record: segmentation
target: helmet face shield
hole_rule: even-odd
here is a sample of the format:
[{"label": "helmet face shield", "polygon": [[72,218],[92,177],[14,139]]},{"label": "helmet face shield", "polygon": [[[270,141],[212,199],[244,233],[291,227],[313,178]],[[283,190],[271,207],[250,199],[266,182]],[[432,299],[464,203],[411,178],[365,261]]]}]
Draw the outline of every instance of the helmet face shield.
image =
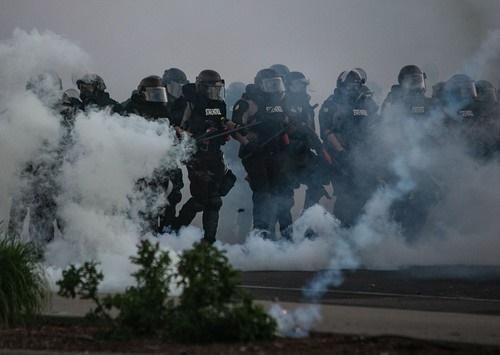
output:
[{"label": "helmet face shield", "polygon": [[166,91],[164,87],[146,87],[144,93],[145,100],[149,102],[154,102],[165,103],[167,102],[167,98]]},{"label": "helmet face shield", "polygon": [[261,85],[261,89],[263,92],[270,93],[282,93],[286,90],[285,89],[282,77],[275,77],[273,78],[266,78],[262,79]]},{"label": "helmet face shield", "polygon": [[478,101],[486,103],[494,103],[498,102],[497,92],[495,88],[491,87],[492,88],[482,88],[481,90],[477,89],[477,97]]},{"label": "helmet face shield", "polygon": [[294,80],[290,83],[288,88],[290,92],[295,93],[306,93],[307,91],[307,86],[309,85],[309,81],[306,79],[298,79]]},{"label": "helmet face shield", "polygon": [[222,80],[223,81],[205,82],[199,82],[199,86],[201,93],[205,96],[210,100],[212,100],[223,101],[225,97],[225,92],[224,81]]},{"label": "helmet face shield", "polygon": [[182,86],[184,86],[180,83],[172,81],[172,82],[167,83],[166,86],[167,93],[171,96],[175,98],[179,98],[182,94]]},{"label": "helmet face shield", "polygon": [[83,82],[79,82],[78,84],[78,88],[80,91],[80,97],[91,97],[97,91],[95,85],[92,83]]},{"label": "helmet face shield", "polygon": [[475,85],[473,81],[469,81],[471,82],[464,82],[452,92],[452,94],[458,101],[462,101],[473,100],[477,98],[477,93]]},{"label": "helmet face shield", "polygon": [[401,81],[401,85],[403,89],[411,91],[416,90],[423,90],[426,88],[425,83],[425,78],[423,73],[417,73],[413,74],[409,74],[405,75],[404,76]]}]

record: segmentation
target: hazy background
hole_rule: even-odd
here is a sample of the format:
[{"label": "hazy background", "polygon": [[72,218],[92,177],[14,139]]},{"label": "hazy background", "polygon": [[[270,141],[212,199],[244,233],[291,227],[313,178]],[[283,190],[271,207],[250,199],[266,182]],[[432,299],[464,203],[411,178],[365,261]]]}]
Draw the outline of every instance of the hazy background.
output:
[{"label": "hazy background", "polygon": [[[225,0],[140,1],[132,0],[111,1],[97,0],[0,0],[0,39],[9,39],[15,27],[27,30],[50,30],[75,42],[91,55],[93,70],[103,76],[113,97],[121,101],[126,99],[142,77],[152,74],[162,74],[164,69],[174,66],[182,68],[192,80],[201,69],[210,68],[218,70],[228,82],[238,80],[247,82],[253,80],[256,70],[274,63],[284,63],[294,70],[303,71],[311,80],[314,100],[319,103],[331,92],[339,72],[347,68],[360,66],[367,70],[369,81],[374,81],[386,91],[395,80],[398,71],[403,65],[413,63],[423,66],[427,70],[431,83],[439,79],[445,79],[463,67],[463,63],[475,52],[488,31],[497,27],[500,16],[500,0],[312,0],[257,0],[247,1]],[[66,87],[70,84],[66,77]]]}]

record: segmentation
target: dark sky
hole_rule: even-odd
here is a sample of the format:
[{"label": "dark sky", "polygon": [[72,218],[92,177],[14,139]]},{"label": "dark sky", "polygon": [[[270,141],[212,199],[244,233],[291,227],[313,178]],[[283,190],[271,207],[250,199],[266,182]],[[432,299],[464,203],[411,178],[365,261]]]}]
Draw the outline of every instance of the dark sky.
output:
[{"label": "dark sky", "polygon": [[444,79],[462,68],[465,61],[476,51],[487,32],[495,28],[500,17],[500,1],[492,0],[303,0],[182,0],[176,1],[96,0],[0,0],[0,39],[9,39],[15,27],[27,30],[50,30],[75,42],[88,52],[92,58],[92,69],[103,76],[112,95],[123,101],[143,76],[162,73],[164,69],[174,66],[184,69],[192,80],[201,69],[210,68],[218,70],[228,82],[238,80],[251,81],[258,69],[278,62],[287,64],[294,70],[302,71],[310,78],[316,101],[322,101],[332,89],[339,72],[352,67],[361,67],[367,70],[369,81],[375,81],[386,90],[395,79],[400,67],[406,64],[417,64],[426,68],[431,80]]}]

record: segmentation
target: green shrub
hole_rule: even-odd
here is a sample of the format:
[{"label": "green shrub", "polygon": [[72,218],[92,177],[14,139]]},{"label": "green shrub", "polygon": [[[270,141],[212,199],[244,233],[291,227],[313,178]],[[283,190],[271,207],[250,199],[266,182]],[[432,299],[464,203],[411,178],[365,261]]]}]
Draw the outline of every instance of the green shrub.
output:
[{"label": "green shrub", "polygon": [[2,234],[0,237],[0,326],[10,326],[15,324],[24,322],[41,311],[46,304],[48,297],[48,285],[44,271],[39,262],[38,249],[31,243],[24,243],[14,238]]},{"label": "green shrub", "polygon": [[[114,325],[112,334],[116,336],[145,335],[154,335],[164,329],[167,315],[171,306],[171,302],[168,298],[168,290],[170,279],[169,271],[170,259],[167,252],[161,251],[157,242],[155,245],[144,239],[138,246],[138,256],[130,258],[133,263],[139,266],[138,271],[132,274],[136,281],[136,286],[127,288],[123,294],[108,295],[100,298],[97,293],[99,284],[103,278],[103,274],[97,271],[96,262],[87,262],[78,268],[73,265],[63,271],[63,278],[57,282],[60,296],[74,298],[78,296],[83,299],[92,299],[97,306],[86,316],[109,320]],[[112,318],[110,311],[114,308],[118,310],[117,318]]]},{"label": "green shrub", "polygon": [[205,243],[198,243],[190,250],[184,252],[178,264],[178,283],[183,289],[178,307],[174,310],[173,315],[170,319],[170,325],[169,330],[173,338],[183,341],[205,342],[210,341],[247,341],[271,339],[274,335],[276,328],[276,323],[260,306],[254,305],[250,297],[238,287],[239,281],[238,272],[232,268],[224,254],[214,247]]},{"label": "green shrub", "polygon": [[132,262],[140,267],[133,275],[136,281],[136,286],[127,288],[124,293],[108,297],[107,301],[119,310],[119,314],[117,320],[122,333],[126,334],[145,335],[152,335],[162,332],[166,325],[166,320],[172,307],[172,302],[169,298],[169,285],[171,277],[169,272],[170,260],[168,253],[159,249],[158,242],[154,245],[144,239],[138,246],[138,257],[131,257]]},{"label": "green shrub", "polygon": [[58,295],[69,298],[74,298],[77,296],[81,299],[86,299],[94,301],[96,308],[90,311],[87,315],[88,318],[104,318],[110,320],[112,319],[109,312],[112,307],[108,302],[98,296],[98,287],[104,276],[101,272],[97,271],[97,263],[93,261],[89,262],[85,262],[82,266],[78,268],[71,264],[66,270],[63,270],[62,274],[63,278],[55,283],[59,286]]},{"label": "green shrub", "polygon": [[[140,267],[133,275],[137,285],[127,288],[124,293],[98,298],[97,293],[98,284],[103,280],[103,274],[97,271],[95,263],[85,263],[80,269],[72,265],[63,272],[63,279],[58,282],[60,295],[67,297],[79,297],[93,300],[97,304],[91,315],[111,321],[113,325],[113,334],[123,336],[160,336],[179,341],[190,342],[229,341],[248,341],[272,339],[276,330],[276,323],[261,307],[254,305],[250,297],[238,287],[239,280],[237,271],[232,268],[223,253],[208,244],[202,243],[196,244],[193,249],[183,253],[177,266],[177,274],[170,271],[170,259],[167,252],[160,251],[158,243],[154,245],[145,239],[138,244],[138,255],[131,258],[132,262]],[[169,295],[169,284],[173,278],[183,290],[176,305]],[[113,308],[118,310],[117,318],[112,318],[109,312]]]}]

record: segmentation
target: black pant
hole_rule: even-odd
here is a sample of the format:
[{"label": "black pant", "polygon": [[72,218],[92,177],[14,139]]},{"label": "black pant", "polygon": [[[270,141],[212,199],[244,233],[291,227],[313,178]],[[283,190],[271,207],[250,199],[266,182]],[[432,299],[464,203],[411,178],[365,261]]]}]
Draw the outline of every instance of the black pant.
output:
[{"label": "black pant", "polygon": [[253,224],[254,228],[266,231],[271,235],[274,235],[274,229],[277,222],[283,236],[287,238],[292,223],[291,210],[293,203],[293,189],[283,171],[283,156],[279,154],[262,153],[254,155],[247,159],[243,160],[243,164],[248,175],[249,184],[252,191],[253,211]]},{"label": "black pant", "polygon": [[198,212],[203,212],[202,218],[204,233],[204,239],[211,243],[215,242],[218,225],[219,215],[219,211],[222,206],[222,200],[220,192],[224,179],[226,168],[221,151],[210,152],[198,151],[187,165],[188,175],[190,182],[190,187],[191,197],[182,208],[174,225],[176,229],[190,224]]}]

